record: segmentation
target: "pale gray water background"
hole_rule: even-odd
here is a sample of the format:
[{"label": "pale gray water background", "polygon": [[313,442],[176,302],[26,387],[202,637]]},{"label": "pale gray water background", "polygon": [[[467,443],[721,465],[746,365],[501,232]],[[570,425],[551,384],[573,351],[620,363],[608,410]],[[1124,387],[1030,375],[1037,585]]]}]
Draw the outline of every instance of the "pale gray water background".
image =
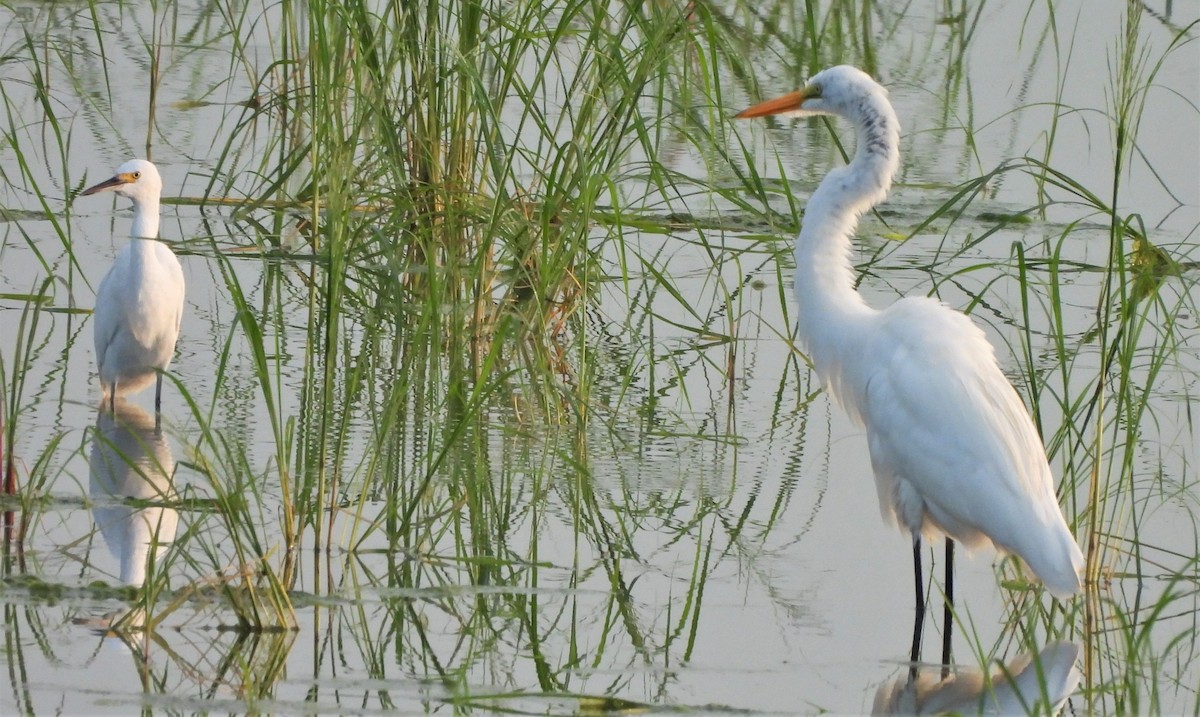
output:
[{"label": "pale gray water background", "polygon": [[[583,659],[566,690],[697,709],[721,706],[758,713],[869,712],[877,686],[902,675],[912,621],[910,549],[905,536],[880,522],[864,438],[824,394],[802,401],[816,386],[779,337],[788,331],[774,250],[790,282],[790,252],[734,233],[707,232],[704,239],[728,250],[715,267],[693,231],[626,237],[676,279],[698,314],[731,313],[719,326],[738,337],[739,364],[731,387],[723,373],[725,346],[707,350],[676,383],[658,377],[659,422],[615,413],[589,427],[589,468],[604,505],[642,515],[631,538],[639,553],[622,566],[647,646],[606,633],[611,576],[590,569],[572,587],[570,566],[598,564],[602,548],[574,533],[567,514],[513,525],[512,545],[540,541],[542,611],[549,624],[561,610],[577,610],[574,636],[548,629],[540,649],[559,665],[574,639],[587,655],[608,635],[600,665]],[[462,679],[476,694],[540,689],[522,629],[497,617],[496,638],[471,662],[460,655],[463,626],[448,605],[469,606],[486,588],[395,594],[379,588],[384,559],[367,553],[359,573],[315,578],[306,556],[298,590],[330,597],[298,605],[299,632],[246,637],[218,629],[231,620],[219,602],[197,600],[171,615],[140,662],[131,647],[77,623],[124,607],[120,600],[91,598],[83,588],[98,580],[117,585],[119,569],[88,509],[90,431],[98,398],[88,315],[49,313],[22,402],[18,454],[39,455],[54,436],[65,436],[50,456],[48,492],[59,502],[36,514],[22,570],[67,591],[49,600],[10,581],[0,592],[10,686],[0,691],[0,713],[232,712],[378,713],[391,704],[402,712],[442,711],[448,690],[422,660],[384,637],[410,597],[433,653],[465,667]],[[934,22],[942,6],[912,11],[878,43],[881,69],[904,127],[904,168],[889,207],[906,216],[924,214],[947,198],[951,187],[1012,157],[1041,153],[1052,101],[1082,108],[1059,122],[1052,163],[1102,195],[1111,183],[1110,129],[1103,117],[1121,3],[1058,3],[1060,34],[1072,43],[1068,59],[1028,40],[1044,17],[1022,4],[990,4],[961,62],[961,77],[947,93],[948,29]],[[84,5],[19,4],[0,9],[0,52],[12,52],[24,24],[52,27],[81,52],[70,70],[47,58],[69,141],[68,180],[52,151],[28,168],[34,182],[20,181],[9,148],[0,148],[8,183],[0,199],[7,209],[39,209],[29,185],[36,181],[69,233],[83,276],[71,269],[50,223],[32,216],[0,226],[0,293],[30,293],[45,275],[31,244],[70,285],[56,288],[53,306],[86,308],[130,221],[124,201],[85,197],[64,214],[66,191],[101,179],[126,158],[145,154],[145,42],[156,24],[149,6],[95,5],[110,40],[106,71],[119,77],[107,98],[86,29]],[[1193,42],[1170,57],[1149,94],[1123,202],[1143,215],[1155,241],[1195,260],[1200,205],[1200,45]],[[1043,256],[1078,213],[1056,206],[1048,220],[1003,231],[931,271],[920,268],[957,247],[958,237],[937,230],[888,248],[861,287],[874,305],[934,289],[953,307],[987,287],[987,306],[975,309],[1006,367],[1015,369],[1022,336],[1008,318],[1021,316],[1015,269],[950,275],[976,262],[1001,262],[1019,240],[1031,256]],[[165,52],[154,151],[169,196],[200,196],[225,133],[251,88],[243,74],[227,76],[229,46],[206,7],[180,4],[182,23],[195,16],[216,41]],[[174,373],[200,405],[216,404],[216,427],[239,432],[267,478],[273,440],[248,359],[234,347],[232,391],[214,397],[207,385],[234,318],[216,266],[201,253],[182,256],[189,294]],[[1155,384],[1156,430],[1140,437],[1139,485],[1160,473],[1192,487],[1189,495],[1154,499],[1142,539],[1184,556],[1195,554],[1197,432],[1193,423],[1200,359],[1194,338]],[[532,473],[571,479],[569,432],[517,423],[499,406],[488,450],[498,478],[532,486]],[[959,633],[957,656],[968,663],[976,652],[1006,658],[1007,593],[998,588],[992,553],[958,561],[957,602],[974,635]],[[787,122],[729,125],[744,137],[760,170],[774,176],[776,151],[804,195],[838,159],[822,128]],[[634,368],[695,338],[658,320],[654,335],[628,336],[627,314],[646,312],[614,285],[589,312],[589,331],[599,351],[631,351]],[[161,234],[172,240],[216,234],[218,243],[251,243],[250,230],[218,210],[166,205]],[[683,663],[677,627],[696,555],[711,543],[713,551],[692,657]],[[27,150],[41,145],[32,89],[12,64],[0,69],[9,106],[30,109],[29,123],[5,122]],[[1066,288],[1067,326],[1087,327],[1101,274],[1079,273]],[[285,655],[285,675],[263,700],[239,680],[260,653]],[[1200,672],[1193,647],[1162,699],[1168,707],[1194,711]],[[164,418],[175,458],[185,460],[196,427],[167,385]],[[1073,234],[1062,248],[1064,259],[1103,265],[1108,236],[1099,230]],[[1196,19],[1196,5],[1175,3],[1171,17],[1141,24],[1151,46],[1163,50],[1173,32]],[[702,184],[708,180],[707,158],[687,145],[660,147],[660,160]],[[755,62],[760,86],[776,94],[798,84],[788,59],[765,54]],[[988,199],[1000,212],[1034,203],[1033,182],[1010,174]],[[0,298],[0,350],[10,359],[20,311]],[[204,511],[183,512],[175,550],[187,550],[188,531],[219,531]],[[689,324],[692,315],[663,292],[652,297],[655,315]],[[181,495],[209,496],[206,481],[184,466],[174,480]],[[1033,355],[1049,357],[1048,320],[1035,309]],[[1159,647],[1195,622],[1185,612],[1150,637]],[[535,713],[573,710],[572,702],[534,698],[514,703]],[[274,11],[268,6],[245,51],[263,53]],[[887,230],[869,217],[862,231],[865,260]],[[233,262],[244,288],[257,286],[261,263]],[[1074,364],[1071,378],[1088,382],[1100,359]],[[724,309],[725,292],[749,278],[760,280]],[[721,212],[720,202],[698,194],[690,211]],[[726,116],[759,98],[730,93]],[[300,328],[283,345],[298,356],[305,334]],[[1049,401],[1042,414],[1048,427],[1062,421]],[[1133,586],[1117,580],[1113,599],[1124,600]],[[1143,602],[1152,603],[1164,586],[1150,582]],[[176,562],[182,580],[200,577],[184,562]],[[1178,607],[1197,608],[1196,584]],[[260,507],[269,531],[278,507]],[[939,634],[928,632],[927,655],[935,653]],[[728,12],[755,27],[739,5]],[[306,308],[297,289],[297,325]],[[203,97],[209,106],[174,105]],[[133,402],[151,408],[148,391]]]}]

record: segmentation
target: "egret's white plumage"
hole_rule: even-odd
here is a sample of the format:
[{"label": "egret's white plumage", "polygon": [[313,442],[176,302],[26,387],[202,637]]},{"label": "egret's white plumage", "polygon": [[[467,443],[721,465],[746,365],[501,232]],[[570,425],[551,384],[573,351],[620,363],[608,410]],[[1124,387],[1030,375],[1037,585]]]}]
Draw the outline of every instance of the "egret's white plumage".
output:
[{"label": "egret's white plumage", "polygon": [[161,371],[168,367],[174,354],[182,316],[185,286],[181,265],[171,249],[158,240],[159,207],[162,184],[157,168],[148,161],[135,159],[120,165],[113,177],[82,192],[85,196],[110,190],[132,200],[134,211],[130,242],[119,251],[110,270],[98,287],[94,317],[94,333],[96,357],[104,400],[112,407],[116,396],[139,391],[157,379],[155,404],[158,409],[161,399]]},{"label": "egret's white plumage", "polygon": [[885,198],[899,164],[899,123],[883,87],[855,67],[839,66],[818,73],[804,89],[747,109],[737,117],[835,115],[848,119],[857,131],[857,150],[850,165],[830,171],[808,202],[795,249],[798,338],[830,392],[866,430],[883,515],[912,532],[915,542],[923,535],[944,533],[973,548],[989,543],[1020,556],[1054,595],[1061,597],[1079,592],[1082,555],[1061,513],[1044,448],[1027,410],[999,367],[987,337],[968,317],[928,297],[907,297],[882,310],[869,307],[855,289],[849,241],[860,215]]}]

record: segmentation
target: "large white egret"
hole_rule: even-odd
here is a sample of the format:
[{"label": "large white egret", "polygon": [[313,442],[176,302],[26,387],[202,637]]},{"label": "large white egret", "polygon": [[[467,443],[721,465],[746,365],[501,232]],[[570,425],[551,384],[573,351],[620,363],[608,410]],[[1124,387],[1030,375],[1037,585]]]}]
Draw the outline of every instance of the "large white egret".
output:
[{"label": "large white egret", "polygon": [[[918,617],[924,614],[921,537],[947,536],[946,565],[947,630],[952,600],[953,539],[973,549],[988,544],[1020,556],[1055,597],[1078,593],[1083,556],[1060,510],[1044,447],[1029,414],[999,366],[987,337],[967,316],[929,297],[906,297],[881,310],[870,307],[855,289],[850,238],[861,215],[886,198],[899,163],[899,122],[883,87],[857,68],[840,66],[821,71],[802,89],[744,110],[736,117],[838,115],[853,123],[857,134],[856,154],[847,166],[831,170],[808,201],[795,248],[798,339],[830,393],[865,428],[882,514],[912,534]],[[919,650],[920,621],[914,632],[914,660]],[[948,660],[948,638],[943,647],[943,658]]]},{"label": "large white egret", "polygon": [[112,267],[99,285],[94,314],[94,337],[97,363],[104,401],[114,410],[116,396],[143,390],[153,379],[156,383],[155,412],[161,409],[162,371],[167,369],[174,354],[182,317],[185,287],[181,265],[172,250],[158,239],[161,178],[154,164],[135,158],[121,165],[113,177],[83,191],[81,196],[111,191],[132,200],[134,211],[130,242],[118,252]]}]

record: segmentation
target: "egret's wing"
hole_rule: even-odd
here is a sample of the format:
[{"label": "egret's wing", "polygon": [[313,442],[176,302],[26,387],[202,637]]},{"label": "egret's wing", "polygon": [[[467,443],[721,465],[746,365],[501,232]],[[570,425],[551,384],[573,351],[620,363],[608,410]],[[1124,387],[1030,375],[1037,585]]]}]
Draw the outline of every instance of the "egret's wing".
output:
[{"label": "egret's wing", "polygon": [[106,353],[114,344],[123,322],[122,317],[125,310],[125,288],[130,284],[131,258],[130,246],[126,245],[117,254],[109,271],[102,279],[96,294],[93,322],[94,343],[97,367],[101,369],[106,365]]},{"label": "egret's wing", "polygon": [[938,526],[969,545],[982,543],[984,533],[1004,549],[1017,550],[1021,531],[1028,530],[1032,515],[1038,524],[1061,518],[1042,444],[1022,402],[997,365],[985,334],[966,317],[929,299],[907,299],[881,313],[879,327],[870,340],[868,371],[861,405],[885,512],[890,506],[910,529],[927,513]]},{"label": "egret's wing", "polygon": [[155,242],[155,258],[158,264],[158,272],[160,276],[159,298],[164,311],[169,313],[170,326],[174,328],[174,334],[177,339],[181,323],[185,297],[185,281],[181,265],[177,257],[169,247],[161,242]]}]

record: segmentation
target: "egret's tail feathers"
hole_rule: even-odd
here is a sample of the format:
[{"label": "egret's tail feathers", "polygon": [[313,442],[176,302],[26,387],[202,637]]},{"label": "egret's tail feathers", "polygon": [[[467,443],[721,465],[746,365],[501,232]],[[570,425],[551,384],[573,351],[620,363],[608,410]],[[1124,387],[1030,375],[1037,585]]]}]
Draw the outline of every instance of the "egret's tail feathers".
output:
[{"label": "egret's tail feathers", "polygon": [[1045,575],[1039,573],[1038,576],[1052,595],[1059,599],[1066,599],[1081,593],[1082,583],[1079,572],[1072,571]]},{"label": "egret's tail feathers", "polygon": [[1082,586],[1081,576],[1084,566],[1083,556],[1073,536],[1064,523],[1051,539],[1041,543],[1031,550],[1022,551],[1021,557],[1055,598],[1066,599],[1081,592]]}]

